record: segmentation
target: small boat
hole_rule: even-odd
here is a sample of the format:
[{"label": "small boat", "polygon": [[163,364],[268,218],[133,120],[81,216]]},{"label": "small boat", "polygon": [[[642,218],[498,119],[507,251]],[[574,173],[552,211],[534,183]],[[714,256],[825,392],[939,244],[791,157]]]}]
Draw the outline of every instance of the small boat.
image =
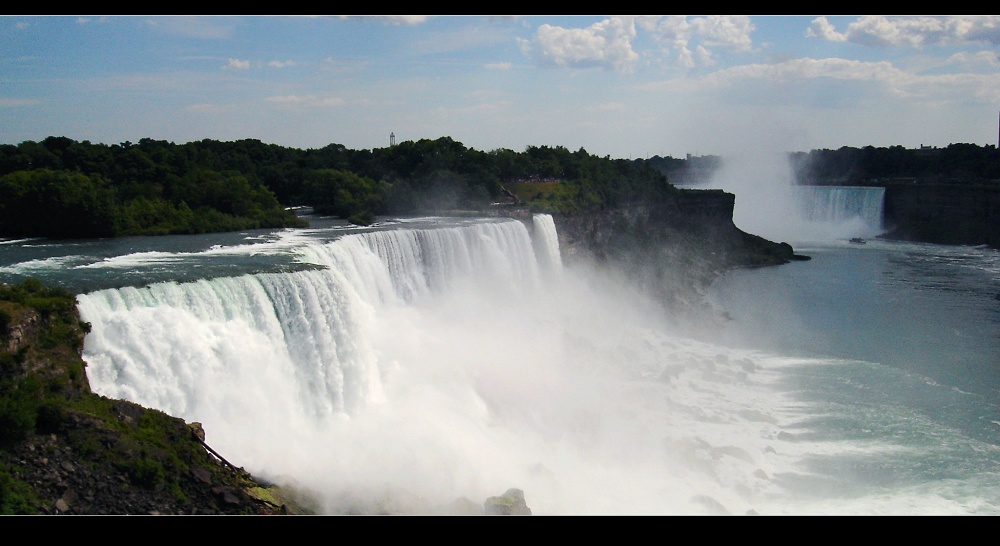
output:
[{"label": "small boat", "polygon": [[859,244],[864,244],[866,243],[865,239],[859,237],[855,237],[850,239],[849,240],[850,243]]}]

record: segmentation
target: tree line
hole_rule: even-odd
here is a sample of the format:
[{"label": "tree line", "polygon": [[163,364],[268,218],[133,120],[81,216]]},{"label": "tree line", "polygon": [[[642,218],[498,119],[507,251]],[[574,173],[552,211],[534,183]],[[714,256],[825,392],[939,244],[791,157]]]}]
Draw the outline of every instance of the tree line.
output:
[{"label": "tree line", "polygon": [[359,224],[370,224],[376,215],[405,215],[431,211],[484,210],[506,197],[504,185],[538,181],[557,181],[558,190],[536,194],[534,205],[554,212],[608,208],[627,203],[656,201],[674,190],[663,173],[640,161],[595,157],[582,148],[574,153],[562,147],[530,146],[520,153],[507,149],[480,152],[448,137],[403,142],[386,148],[356,151],[336,143],[317,149],[294,149],[250,139],[226,142],[207,139],[183,144],[145,138],[136,143],[98,144],[54,136],[47,139],[0,146],[0,236],[95,237],[197,233],[304,225],[291,209],[302,206],[312,207],[317,214],[338,216]]},{"label": "tree line", "polygon": [[862,148],[842,147],[836,150],[823,149],[789,154],[793,169],[800,182],[809,184],[850,183],[863,185],[876,184],[894,181],[906,181],[926,183],[967,184],[996,184],[1000,179],[1000,151],[994,145],[982,146],[966,143],[954,143],[944,147],[924,147],[909,149],[901,146],[881,147],[866,146]]},{"label": "tree line", "polygon": [[[198,233],[306,225],[293,208],[307,206],[319,214],[337,216],[362,225],[371,224],[377,215],[402,215],[456,211],[484,211],[515,194],[522,206],[545,212],[597,211],[629,204],[656,202],[677,191],[669,180],[687,169],[709,171],[721,165],[722,157],[617,159],[592,155],[582,148],[574,152],[560,146],[529,146],[519,153],[508,149],[478,151],[448,137],[407,141],[384,148],[354,150],[337,143],[314,149],[294,149],[250,139],[226,142],[207,139],[181,144],[151,139],[108,145],[51,136],[43,140],[0,145],[0,237],[39,236],[69,238]],[[800,183],[869,185],[902,180],[930,183],[999,183],[1000,153],[995,146],[952,144],[943,148],[864,147],[789,153],[789,159]]]},{"label": "tree line", "polygon": [[[815,149],[808,152],[791,152],[787,155],[796,183],[808,185],[882,185],[895,182],[908,182],[928,184],[964,184],[969,185],[1000,184],[1000,151],[994,145],[982,146],[965,143],[956,143],[943,147],[923,147],[911,149],[900,146],[881,147],[867,146],[860,148],[844,146],[838,149]],[[647,164],[675,180],[690,176],[703,178],[708,177],[723,165],[724,158],[710,155],[690,157],[683,159],[655,156],[646,160]]]}]

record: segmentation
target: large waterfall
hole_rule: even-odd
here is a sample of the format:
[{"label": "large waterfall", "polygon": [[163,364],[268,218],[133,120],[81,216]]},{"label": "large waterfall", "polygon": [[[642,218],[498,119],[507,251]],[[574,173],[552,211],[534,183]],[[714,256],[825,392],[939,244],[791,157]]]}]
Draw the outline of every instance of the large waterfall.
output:
[{"label": "large waterfall", "polygon": [[[644,300],[607,276],[584,276],[562,269],[552,217],[538,216],[528,226],[518,221],[490,221],[440,228],[399,228],[358,233],[300,247],[298,260],[322,267],[301,271],[255,274],[92,291],[79,297],[81,316],[93,325],[83,352],[92,388],[101,395],[127,399],[204,425],[210,445],[260,477],[315,491],[325,513],[378,512],[389,497],[400,512],[421,511],[399,499],[421,498],[421,506],[442,506],[461,498],[481,500],[518,486],[535,513],[705,513],[726,504],[738,513],[749,509],[736,491],[751,484],[760,461],[712,455],[712,448],[763,455],[769,421],[752,418],[729,424],[711,417],[720,403],[752,406],[754,363],[691,341],[673,338]],[[693,390],[674,383],[691,373],[689,380],[707,387]],[[734,473],[723,468],[750,465]]]},{"label": "large waterfall", "polygon": [[[341,225],[262,233],[214,237],[152,238],[131,241],[125,254],[117,240],[58,246],[25,244],[3,270],[104,282],[103,286],[78,295],[81,317],[92,324],[84,348],[88,379],[97,394],[126,399],[202,425],[213,449],[261,479],[296,488],[314,500],[317,512],[326,514],[465,513],[488,498],[519,487],[533,514],[746,514],[995,513],[995,409],[972,392],[988,374],[977,367],[969,384],[948,379],[964,363],[919,356],[924,340],[943,354],[981,354],[973,362],[994,362],[995,348],[968,349],[967,340],[990,340],[987,334],[935,341],[940,323],[963,318],[945,333],[966,331],[965,319],[944,300],[927,306],[942,316],[895,308],[924,301],[907,292],[937,283],[889,282],[907,269],[881,263],[896,253],[887,243],[822,247],[823,258],[735,274],[719,287],[720,304],[732,313],[733,341],[745,337],[754,343],[729,343],[721,328],[686,329],[633,284],[591,264],[562,264],[554,219],[541,214],[526,222],[508,219],[403,219],[364,229]],[[864,337],[913,370],[886,365],[875,352],[861,360],[831,356],[817,339],[859,321]],[[905,359],[879,327],[909,331],[903,320],[927,318],[932,326],[907,343],[917,356]],[[781,288],[759,289],[754,281],[788,275]],[[837,354],[854,355],[854,343],[837,344]],[[850,305],[857,300],[870,314],[858,314]]]},{"label": "large waterfall", "polygon": [[86,346],[91,384],[108,396],[130,399],[172,413],[193,417],[219,412],[243,415],[249,424],[275,419],[327,418],[352,414],[383,398],[376,336],[380,316],[419,301],[460,289],[512,294],[538,291],[538,266],[525,227],[519,222],[477,224],[469,228],[376,231],[347,236],[329,243],[307,245],[301,249],[301,260],[325,267],[321,270],[222,277],[187,283],[160,283],[145,287],[101,290],[80,296],[80,312],[94,327]]}]

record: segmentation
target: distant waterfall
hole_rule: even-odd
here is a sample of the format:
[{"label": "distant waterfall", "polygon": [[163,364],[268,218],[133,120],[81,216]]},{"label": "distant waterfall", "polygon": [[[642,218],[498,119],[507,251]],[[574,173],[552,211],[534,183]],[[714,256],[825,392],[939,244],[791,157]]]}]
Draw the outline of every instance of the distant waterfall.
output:
[{"label": "distant waterfall", "polygon": [[806,186],[796,184],[786,154],[749,153],[726,158],[713,178],[699,186],[705,188],[717,188],[735,194],[734,223],[745,231],[779,242],[819,242],[858,237],[873,237],[882,233],[882,204],[885,188],[837,186]]},{"label": "distant waterfall", "polygon": [[880,187],[822,186],[801,186],[797,188],[800,206],[805,220],[812,222],[828,223],[840,225],[852,224],[867,231],[869,235],[877,235],[883,231],[883,210],[885,189]]},{"label": "distant waterfall", "polygon": [[772,240],[791,242],[815,242],[874,237],[883,233],[883,214],[884,188],[877,187],[821,186],[805,186],[792,185],[782,188],[771,187],[768,191],[753,192],[747,189],[736,189],[736,202],[733,219],[739,228]]}]

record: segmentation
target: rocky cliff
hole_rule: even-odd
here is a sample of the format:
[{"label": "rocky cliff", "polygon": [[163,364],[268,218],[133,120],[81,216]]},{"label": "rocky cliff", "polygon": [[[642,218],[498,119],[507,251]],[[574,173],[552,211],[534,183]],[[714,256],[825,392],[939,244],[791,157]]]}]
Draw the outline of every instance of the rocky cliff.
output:
[{"label": "rocky cliff", "polygon": [[205,433],[200,426],[123,400],[111,400],[91,392],[81,353],[88,325],[80,320],[74,295],[30,281],[17,286],[0,285],[0,514],[259,514],[308,512],[295,504],[281,501],[281,492],[256,482],[249,474],[214,453],[205,442]]},{"label": "rocky cliff", "polygon": [[993,184],[936,184],[896,183],[885,185],[884,220],[889,230],[884,236],[891,239],[917,241],[941,244],[974,245],[986,245],[1000,249],[1000,186]]},{"label": "rocky cliff", "polygon": [[673,197],[656,204],[629,206],[598,212],[553,215],[564,261],[584,260],[594,262],[622,273],[633,283],[655,295],[670,310],[688,310],[701,307],[704,288],[721,273],[731,268],[779,265],[807,257],[797,255],[788,243],[774,242],[740,230],[733,222],[735,195],[719,190],[679,190]]}]

